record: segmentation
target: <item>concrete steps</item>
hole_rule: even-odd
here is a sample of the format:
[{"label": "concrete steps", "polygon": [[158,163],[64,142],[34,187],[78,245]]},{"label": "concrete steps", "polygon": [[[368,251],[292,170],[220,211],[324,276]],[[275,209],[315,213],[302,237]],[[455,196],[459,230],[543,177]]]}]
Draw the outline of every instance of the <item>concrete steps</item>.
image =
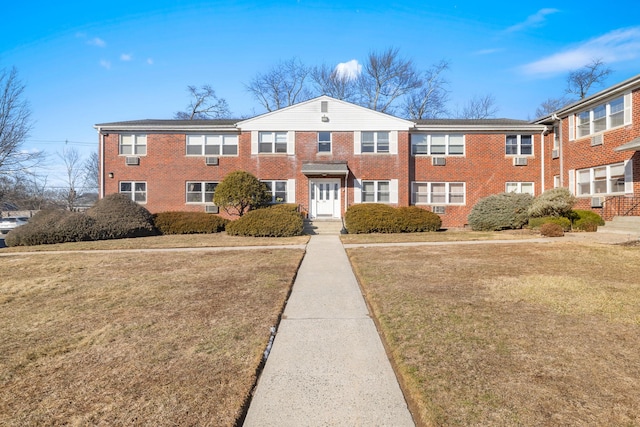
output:
[{"label": "concrete steps", "polygon": [[615,216],[612,221],[606,221],[605,226],[598,227],[598,232],[614,233],[619,234],[626,234],[632,237],[640,238],[640,216]]},{"label": "concrete steps", "polygon": [[337,235],[342,233],[343,229],[343,222],[339,219],[319,219],[310,220],[308,219],[304,221],[304,226],[303,233],[309,235]]}]

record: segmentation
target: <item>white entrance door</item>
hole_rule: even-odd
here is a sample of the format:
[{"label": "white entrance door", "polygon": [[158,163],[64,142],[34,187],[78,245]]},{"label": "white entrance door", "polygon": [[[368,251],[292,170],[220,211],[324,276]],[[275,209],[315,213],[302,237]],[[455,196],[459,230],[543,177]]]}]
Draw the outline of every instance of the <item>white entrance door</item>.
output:
[{"label": "white entrance door", "polygon": [[341,205],[340,200],[340,179],[320,179],[310,181],[310,209],[311,217],[316,218],[340,218]]}]

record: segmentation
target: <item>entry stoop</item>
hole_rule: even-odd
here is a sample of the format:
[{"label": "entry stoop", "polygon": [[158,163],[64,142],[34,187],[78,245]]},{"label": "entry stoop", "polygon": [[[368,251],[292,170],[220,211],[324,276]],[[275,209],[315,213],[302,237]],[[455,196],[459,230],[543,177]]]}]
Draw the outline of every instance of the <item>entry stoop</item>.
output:
[{"label": "entry stoop", "polygon": [[317,235],[321,234],[328,235],[326,234],[332,235],[343,234],[343,222],[339,219],[329,219],[325,220],[321,219],[316,219],[312,220],[306,219],[304,223],[303,233],[309,235]]},{"label": "entry stoop", "polygon": [[640,216],[616,216],[610,221],[606,221],[605,226],[598,227],[598,232],[604,232],[620,234],[627,234],[632,238],[636,238],[640,239]]}]

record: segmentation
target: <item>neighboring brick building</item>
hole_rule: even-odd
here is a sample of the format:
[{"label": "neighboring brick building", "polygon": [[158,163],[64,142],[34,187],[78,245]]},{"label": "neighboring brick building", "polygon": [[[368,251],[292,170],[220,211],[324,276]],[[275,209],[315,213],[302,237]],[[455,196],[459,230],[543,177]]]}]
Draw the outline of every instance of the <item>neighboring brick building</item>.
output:
[{"label": "neighboring brick building", "polygon": [[[312,218],[341,218],[347,208],[355,203],[380,202],[398,206],[416,205],[438,212],[445,227],[464,226],[471,208],[480,198],[505,191],[528,192],[536,196],[555,186],[569,187],[579,198],[580,208],[599,204],[633,207],[640,195],[640,162],[636,150],[640,150],[640,108],[633,109],[632,105],[640,106],[640,80],[638,76],[534,122],[504,119],[468,120],[450,119],[409,121],[324,96],[246,120],[145,120],[97,124],[100,141],[100,194],[127,193],[151,211],[218,211],[212,202],[215,185],[233,170],[246,170],[266,183],[271,191],[273,202],[295,203]],[[601,117],[604,104],[604,125]]]}]

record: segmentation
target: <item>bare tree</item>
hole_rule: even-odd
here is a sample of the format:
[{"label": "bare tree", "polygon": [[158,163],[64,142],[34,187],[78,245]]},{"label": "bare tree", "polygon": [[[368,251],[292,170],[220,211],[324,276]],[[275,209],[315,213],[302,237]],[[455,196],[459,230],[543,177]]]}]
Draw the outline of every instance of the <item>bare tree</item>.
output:
[{"label": "bare tree", "polygon": [[422,86],[418,89],[410,93],[406,96],[405,103],[403,108],[405,116],[411,119],[416,120],[442,117],[447,115],[448,91],[446,87],[449,82],[443,77],[443,73],[449,69],[449,65],[447,61],[442,61],[432,66],[422,74]]},{"label": "bare tree", "polygon": [[495,97],[490,94],[480,96],[478,95],[472,97],[463,108],[461,113],[458,114],[458,118],[469,119],[482,119],[493,118],[499,110],[496,104]]},{"label": "bare tree", "polygon": [[314,67],[311,71],[310,75],[316,91],[320,94],[330,96],[334,98],[350,102],[356,102],[358,90],[358,77],[339,73],[337,69],[324,64],[323,65]]},{"label": "bare tree", "polygon": [[99,168],[99,160],[98,153],[94,151],[89,156],[84,162],[82,166],[83,185],[86,189],[90,189],[97,192],[98,188]]},{"label": "bare tree", "polygon": [[31,128],[31,114],[29,103],[23,98],[25,86],[19,81],[16,68],[9,69],[0,69],[0,172],[10,174],[26,170],[36,164],[42,158],[42,153],[24,150],[22,146]]},{"label": "bare tree", "polygon": [[187,110],[182,112],[177,112],[173,115],[175,119],[187,120],[216,119],[229,118],[231,115],[227,101],[223,98],[218,98],[214,90],[208,85],[203,85],[199,88],[192,86],[187,86],[187,89],[192,98],[191,103],[187,106]]},{"label": "bare tree", "polygon": [[311,93],[307,86],[310,69],[299,61],[296,57],[289,60],[281,62],[270,70],[263,74],[258,74],[246,87],[247,91],[251,93],[264,108],[268,111],[273,111],[312,98]]},{"label": "bare tree", "polygon": [[65,177],[67,187],[60,193],[66,204],[66,208],[71,211],[75,208],[77,199],[80,196],[79,191],[81,191],[80,185],[83,172],[83,163],[79,153],[75,148],[64,149],[63,153],[58,153],[58,157],[62,160],[65,166],[66,177]]},{"label": "bare tree", "polygon": [[371,109],[392,114],[395,109],[395,102],[415,90],[420,88],[422,84],[420,76],[411,60],[401,58],[397,48],[390,48],[382,52],[371,52],[363,68],[363,72],[359,81],[360,88],[361,104]]},{"label": "bare tree", "polygon": [[593,59],[590,63],[577,70],[571,71],[567,78],[567,86],[566,93],[575,95],[582,99],[586,97],[592,86],[601,86],[605,83],[606,79],[613,71],[613,70],[606,66],[604,62],[600,59]]},{"label": "bare tree", "polygon": [[536,109],[535,116],[536,118],[540,118],[548,115],[562,108],[572,102],[569,98],[563,97],[558,98],[549,98],[541,103],[539,107]]}]

